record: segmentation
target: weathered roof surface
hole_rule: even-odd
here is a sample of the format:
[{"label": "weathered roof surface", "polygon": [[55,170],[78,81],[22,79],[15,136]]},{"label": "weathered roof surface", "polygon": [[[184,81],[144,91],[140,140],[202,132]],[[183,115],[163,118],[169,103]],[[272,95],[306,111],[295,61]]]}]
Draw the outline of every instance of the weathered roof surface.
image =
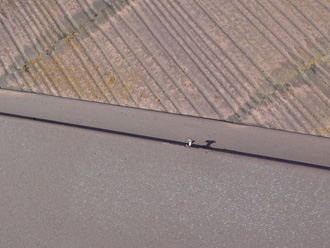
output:
[{"label": "weathered roof surface", "polygon": [[330,171],[264,159],[180,146],[126,136],[0,115],[0,199],[0,247],[7,247],[200,247],[330,247],[329,229],[330,213]]},{"label": "weathered roof surface", "polygon": [[330,3],[326,0],[287,1],[281,0],[247,0],[241,1],[211,0],[205,1],[193,0],[167,1],[145,0],[128,1],[104,0],[51,0],[47,1],[35,0],[0,0],[0,87],[108,103],[225,120],[318,135],[330,136]]}]

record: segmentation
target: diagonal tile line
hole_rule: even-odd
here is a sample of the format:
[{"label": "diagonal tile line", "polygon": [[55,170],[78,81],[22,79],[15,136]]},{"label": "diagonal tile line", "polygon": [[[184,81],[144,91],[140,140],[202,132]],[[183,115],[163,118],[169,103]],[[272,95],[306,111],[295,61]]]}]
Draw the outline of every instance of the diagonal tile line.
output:
[{"label": "diagonal tile line", "polygon": [[[41,53],[37,54],[34,58],[32,58],[25,63],[21,68],[17,68],[13,71],[10,73],[4,73],[6,74],[0,76],[0,79],[5,79],[16,73],[21,72],[25,69],[28,64],[35,60],[39,57],[45,54],[50,54],[62,43],[68,39],[73,39],[76,37],[75,36],[79,35],[81,30],[86,29],[87,25],[91,23],[96,21],[96,19],[101,17],[105,15],[106,11],[111,9],[111,5],[106,5],[108,6],[104,8],[95,14],[94,18],[92,18],[88,21],[82,24],[77,28],[72,27],[69,34],[64,34],[64,36],[54,42]],[[8,18],[5,18],[0,12],[0,20],[5,20]]]},{"label": "diagonal tile line", "polygon": [[[266,95],[263,95],[263,98],[253,106],[251,103],[246,103],[247,106],[252,106],[247,111],[242,111],[240,110],[244,109],[246,110],[246,106],[242,107],[242,109],[239,109],[236,113],[229,117],[228,120],[235,122],[239,121],[250,113],[259,106],[263,104],[270,98],[276,94],[279,90],[285,90],[290,87],[291,87],[291,82],[296,78],[303,75],[305,73],[309,70],[310,70],[314,71],[317,64],[317,62],[321,61],[325,58],[330,55],[330,53],[327,53],[322,56],[317,58],[314,58],[311,63],[307,63],[302,67],[298,67],[296,71],[293,72],[293,76],[289,79],[284,82],[280,83],[276,82],[276,86],[272,92]],[[238,112],[242,112],[243,114],[238,117]]]}]

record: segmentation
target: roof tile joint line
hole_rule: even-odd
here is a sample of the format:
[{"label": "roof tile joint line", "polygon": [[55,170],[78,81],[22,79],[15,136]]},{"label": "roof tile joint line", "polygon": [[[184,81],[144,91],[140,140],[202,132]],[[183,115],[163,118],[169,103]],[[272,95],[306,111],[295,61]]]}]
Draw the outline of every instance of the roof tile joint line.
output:
[{"label": "roof tile joint line", "polygon": [[[297,67],[297,69],[294,74],[291,78],[285,81],[280,83],[276,82],[274,84],[274,90],[270,93],[266,95],[263,95],[262,99],[251,108],[246,114],[250,113],[253,109],[255,109],[259,106],[264,103],[278,91],[281,90],[285,90],[291,86],[290,84],[292,80],[293,80],[299,76],[303,75],[305,72],[311,69],[314,73],[316,62],[321,61],[330,54],[330,53],[326,53],[319,57],[312,59],[310,63],[306,62],[303,67]],[[245,116],[244,114],[244,116],[240,116],[239,119],[240,119]]]},{"label": "roof tile joint line", "polygon": [[[53,53],[58,45],[59,45],[63,42],[74,38],[79,35],[80,31],[83,29],[87,29],[87,25],[96,21],[96,19],[104,15],[105,15],[106,10],[112,9],[113,7],[112,6],[108,4],[105,8],[96,13],[95,12],[95,17],[90,19],[90,20],[85,23],[81,24],[76,30],[73,26],[69,34],[64,34],[64,36],[56,41],[48,47],[47,48],[43,48],[44,52],[39,54],[25,63],[21,68],[16,68],[13,72],[5,74],[5,77],[9,77],[12,75],[18,73],[16,72],[21,72],[26,69],[27,66],[33,61],[38,60],[42,55],[46,54],[48,55]],[[0,19],[7,19],[2,16],[0,14]]]}]

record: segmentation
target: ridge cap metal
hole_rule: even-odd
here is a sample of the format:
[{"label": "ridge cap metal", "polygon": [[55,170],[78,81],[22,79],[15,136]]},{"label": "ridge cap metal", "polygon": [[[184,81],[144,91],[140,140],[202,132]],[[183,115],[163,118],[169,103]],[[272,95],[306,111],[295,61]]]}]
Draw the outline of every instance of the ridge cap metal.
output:
[{"label": "ridge cap metal", "polygon": [[283,160],[326,167],[330,168],[330,139],[322,137],[252,126],[231,123],[215,120],[133,108],[58,97],[0,89],[0,114],[2,114],[53,122],[109,131],[143,137],[184,144],[194,140],[192,147],[204,147]]}]

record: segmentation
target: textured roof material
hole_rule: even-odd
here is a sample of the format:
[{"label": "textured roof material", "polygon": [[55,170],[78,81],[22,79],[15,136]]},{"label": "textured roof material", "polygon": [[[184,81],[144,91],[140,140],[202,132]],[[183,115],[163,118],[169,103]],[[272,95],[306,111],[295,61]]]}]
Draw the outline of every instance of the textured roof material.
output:
[{"label": "textured roof material", "polygon": [[8,1],[0,0],[0,86],[6,88],[141,108],[224,120],[317,135],[330,136],[330,3],[326,0],[287,1],[281,0],[210,0],[206,1],[192,0],[168,1],[144,0],[129,1],[99,0],[52,0],[48,1],[34,0]]},{"label": "textured roof material", "polygon": [[0,198],[0,247],[121,247],[267,247],[271,246],[286,247],[329,247],[330,195],[330,171],[326,170],[267,160],[168,144],[160,142],[24,119],[0,116]]}]

